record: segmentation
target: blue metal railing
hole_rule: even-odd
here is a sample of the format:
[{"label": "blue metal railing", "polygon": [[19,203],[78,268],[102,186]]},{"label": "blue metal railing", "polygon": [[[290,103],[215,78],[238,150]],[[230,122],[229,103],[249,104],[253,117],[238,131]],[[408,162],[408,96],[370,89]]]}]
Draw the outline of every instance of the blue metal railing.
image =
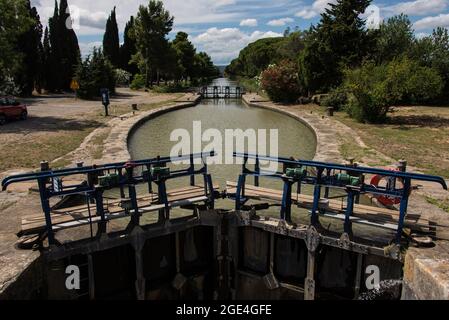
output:
[{"label": "blue metal railing", "polygon": [[[195,185],[195,176],[202,175],[204,180],[204,193],[207,197],[206,203],[210,208],[214,208],[215,194],[211,176],[208,172],[206,158],[215,156],[215,151],[176,157],[159,157],[152,159],[140,160],[99,165],[35,172],[7,177],[1,182],[2,190],[6,190],[9,185],[16,183],[30,181],[38,181],[41,205],[45,216],[47,236],[50,244],[55,243],[50,204],[50,198],[72,195],[81,195],[86,196],[88,202],[95,202],[97,215],[101,217],[99,225],[99,232],[105,232],[106,218],[103,205],[103,194],[106,189],[119,188],[121,197],[125,198],[125,190],[127,186],[132,209],[131,222],[137,226],[140,220],[136,191],[136,185],[147,183],[149,193],[153,193],[153,184],[157,185],[158,202],[165,205],[164,213],[164,219],[169,219],[169,206],[166,185],[166,181],[190,176],[190,185]],[[188,168],[171,171],[167,174],[154,176],[150,174],[152,168],[165,166],[170,163],[179,163],[185,161],[189,163]],[[64,185],[62,178],[74,175],[86,175],[85,181],[79,184]],[[99,186],[98,177],[113,173],[118,180],[110,186]],[[202,167],[198,169],[194,168],[196,159],[201,159]]]},{"label": "blue metal railing", "polygon": [[[264,177],[282,180],[284,185],[280,215],[281,219],[291,220],[291,211],[292,201],[291,196],[293,184],[298,184],[298,192],[300,193],[301,185],[313,185],[313,204],[311,212],[311,225],[319,224],[319,206],[322,194],[322,189],[325,188],[325,198],[329,197],[329,189],[336,188],[346,191],[347,203],[345,214],[344,229],[346,233],[351,234],[352,230],[351,218],[353,215],[354,205],[362,194],[371,194],[392,197],[400,199],[399,210],[399,217],[396,234],[396,243],[400,242],[403,231],[405,218],[407,213],[409,197],[412,189],[412,180],[438,183],[447,190],[445,179],[436,176],[364,167],[348,166],[338,164],[301,160],[294,160],[280,157],[276,158],[244,153],[233,153],[234,157],[243,159],[242,173],[239,177],[235,197],[235,209],[239,210],[248,200],[245,196],[246,176],[255,176],[255,185],[259,186],[259,178]],[[287,176],[283,170],[274,172],[261,169],[260,161],[268,161],[296,168],[302,168],[304,174],[294,177]],[[384,187],[367,184],[364,180],[365,175],[377,175],[385,177],[394,182]],[[340,173],[347,173],[360,179],[356,185],[349,185],[337,178]],[[250,170],[247,165],[250,159],[255,160],[255,170]],[[396,180],[401,180],[402,188],[397,188]]]}]

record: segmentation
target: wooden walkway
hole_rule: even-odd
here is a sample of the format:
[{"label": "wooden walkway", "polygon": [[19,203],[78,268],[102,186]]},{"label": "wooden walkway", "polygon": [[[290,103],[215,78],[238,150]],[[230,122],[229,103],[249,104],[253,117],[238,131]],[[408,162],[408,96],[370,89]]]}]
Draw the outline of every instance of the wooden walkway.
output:
[{"label": "wooden walkway", "polygon": [[[101,217],[97,213],[95,204],[84,204],[71,207],[52,210],[51,215],[53,230],[55,231],[101,222]],[[168,201],[168,208],[174,208],[203,202],[209,199],[205,194],[203,186],[190,186],[182,188],[167,191]],[[44,215],[42,212],[22,217],[20,235],[27,235],[40,234],[46,231],[46,224]],[[105,201],[104,208],[106,221],[109,221],[121,218],[130,217],[130,213],[135,210],[124,210],[124,204],[130,199],[115,199],[117,200]],[[158,195],[154,193],[145,196],[137,197],[138,206],[140,214],[155,212],[165,208],[165,204],[158,204]],[[218,186],[214,186],[214,190],[218,191]],[[89,206],[90,208],[90,217],[89,214]]]},{"label": "wooden walkway", "polygon": [[[354,214],[351,218],[351,222],[378,227],[390,230],[396,230],[399,217],[399,211],[373,206],[358,204],[354,204]],[[257,187],[246,184],[245,189],[245,197],[254,200],[258,200],[273,201],[277,203],[281,203],[283,192],[280,190],[275,190],[261,187]],[[322,198],[319,207],[326,213],[321,215],[327,217],[341,220],[345,219],[346,202],[338,199],[326,199]],[[411,214],[407,214],[406,219],[405,226],[417,230],[430,227],[429,222],[421,218],[421,215]],[[312,209],[313,205],[313,196],[301,194],[292,191],[292,203],[306,209]],[[237,191],[237,183],[228,181],[226,189],[228,194],[235,194]]]}]

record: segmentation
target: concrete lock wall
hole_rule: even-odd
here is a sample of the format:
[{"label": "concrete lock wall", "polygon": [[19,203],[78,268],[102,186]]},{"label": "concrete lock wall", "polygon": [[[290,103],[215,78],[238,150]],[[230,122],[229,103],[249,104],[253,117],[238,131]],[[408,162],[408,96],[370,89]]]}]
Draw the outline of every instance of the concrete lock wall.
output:
[{"label": "concrete lock wall", "polygon": [[[10,292],[9,298],[91,299],[149,299],[154,300],[177,299],[202,300],[221,299],[261,299],[268,300],[291,299],[302,300],[305,296],[307,278],[312,278],[314,288],[312,297],[316,299],[354,299],[367,290],[364,283],[368,275],[364,272],[368,265],[378,265],[380,270],[380,280],[402,279],[402,264],[394,260],[374,255],[364,255],[337,247],[319,244],[314,255],[315,261],[312,276],[308,267],[309,253],[305,240],[285,235],[274,229],[268,230],[255,226],[243,224],[238,213],[207,212],[200,215],[199,219],[166,226],[153,227],[134,230],[127,235],[71,244],[70,249],[61,247],[49,254],[43,254],[40,265],[29,270],[24,281],[16,283]],[[67,267],[72,265],[79,266],[80,286],[76,291],[66,289]],[[33,294],[23,288],[29,288],[29,283],[35,283]]]}]

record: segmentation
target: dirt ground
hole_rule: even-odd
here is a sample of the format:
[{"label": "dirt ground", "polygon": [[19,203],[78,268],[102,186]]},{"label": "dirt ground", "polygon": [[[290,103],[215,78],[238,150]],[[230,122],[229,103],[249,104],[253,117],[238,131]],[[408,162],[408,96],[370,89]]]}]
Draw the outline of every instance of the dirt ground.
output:
[{"label": "dirt ground", "polygon": [[[168,102],[179,97],[179,94],[157,94],[140,91],[132,91],[128,89],[119,88],[116,95],[111,98],[110,117],[104,117],[104,109],[100,101],[88,101],[77,99],[72,95],[45,95],[21,100],[28,106],[29,118],[25,121],[12,121],[0,127],[0,178],[5,171],[9,172],[16,170],[29,170],[39,166],[40,161],[44,160],[51,161],[63,156],[71,151],[76,149],[92,131],[105,125],[107,121],[124,113],[131,112],[131,104],[146,105],[154,105]],[[66,165],[63,161],[60,165]]]}]

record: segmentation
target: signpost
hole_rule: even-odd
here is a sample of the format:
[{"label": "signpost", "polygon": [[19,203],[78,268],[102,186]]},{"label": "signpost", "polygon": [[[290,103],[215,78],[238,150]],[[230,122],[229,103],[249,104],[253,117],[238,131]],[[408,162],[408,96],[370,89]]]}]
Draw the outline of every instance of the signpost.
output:
[{"label": "signpost", "polygon": [[108,107],[110,103],[109,98],[109,90],[107,88],[103,88],[100,90],[102,98],[102,102],[105,108],[105,116],[108,116]]},{"label": "signpost", "polygon": [[77,80],[73,79],[71,82],[70,87],[75,93],[75,97],[77,97],[77,90],[79,90],[79,82],[78,84]]}]

